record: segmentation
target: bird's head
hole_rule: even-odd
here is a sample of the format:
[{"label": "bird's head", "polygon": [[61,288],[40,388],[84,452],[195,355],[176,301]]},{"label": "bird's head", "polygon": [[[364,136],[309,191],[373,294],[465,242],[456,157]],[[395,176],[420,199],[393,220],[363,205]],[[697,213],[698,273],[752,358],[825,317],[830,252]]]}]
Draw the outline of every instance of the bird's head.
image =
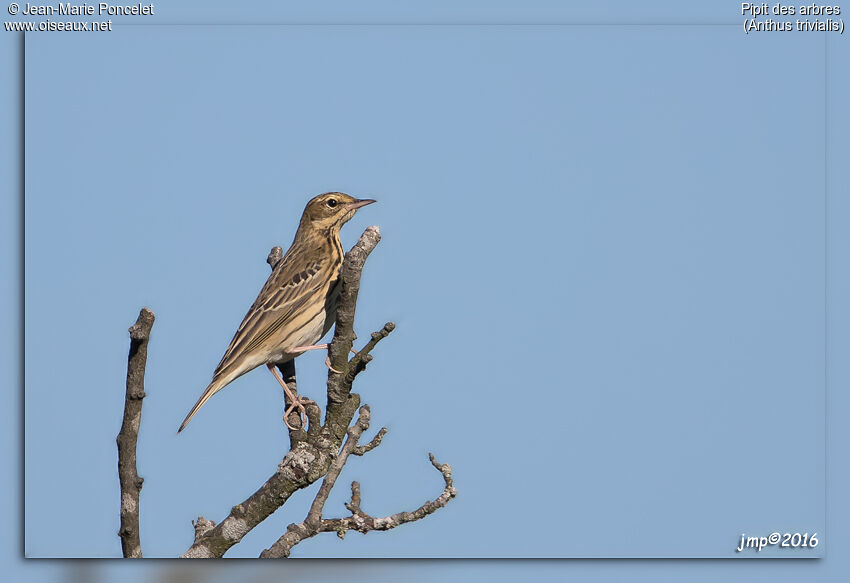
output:
[{"label": "bird's head", "polygon": [[301,226],[323,231],[334,229],[338,230],[342,225],[353,217],[357,209],[377,201],[370,199],[357,199],[341,192],[328,192],[315,197],[307,203],[301,221]]}]

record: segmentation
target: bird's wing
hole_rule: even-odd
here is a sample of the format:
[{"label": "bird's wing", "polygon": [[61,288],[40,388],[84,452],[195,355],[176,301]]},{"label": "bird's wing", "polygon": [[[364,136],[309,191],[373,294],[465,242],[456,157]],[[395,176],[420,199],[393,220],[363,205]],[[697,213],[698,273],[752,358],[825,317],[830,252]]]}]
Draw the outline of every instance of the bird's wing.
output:
[{"label": "bird's wing", "polygon": [[313,257],[299,260],[299,253],[288,253],[268,279],[240,325],[216,370],[216,376],[232,363],[251,353],[311,301],[315,301],[322,291],[337,274],[325,264],[330,260]]}]

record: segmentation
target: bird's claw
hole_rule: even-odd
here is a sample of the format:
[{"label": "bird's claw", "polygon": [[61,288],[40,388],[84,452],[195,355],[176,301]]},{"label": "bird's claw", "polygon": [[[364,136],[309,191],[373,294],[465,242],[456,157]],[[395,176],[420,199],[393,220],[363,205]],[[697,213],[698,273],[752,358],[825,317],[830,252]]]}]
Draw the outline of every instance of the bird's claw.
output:
[{"label": "bird's claw", "polygon": [[[312,400],[302,397],[296,395],[289,406],[286,410],[283,416],[283,420],[288,429],[293,430],[298,430],[307,427],[308,419],[304,403],[313,403]],[[301,421],[301,427],[294,427],[289,422],[289,417],[295,408],[298,408],[299,418]]]},{"label": "bird's claw", "polygon": [[342,374],[343,371],[340,371],[334,368],[331,364],[329,356],[327,356],[325,360],[325,363],[328,368],[329,369],[333,372],[337,373],[338,374]]}]

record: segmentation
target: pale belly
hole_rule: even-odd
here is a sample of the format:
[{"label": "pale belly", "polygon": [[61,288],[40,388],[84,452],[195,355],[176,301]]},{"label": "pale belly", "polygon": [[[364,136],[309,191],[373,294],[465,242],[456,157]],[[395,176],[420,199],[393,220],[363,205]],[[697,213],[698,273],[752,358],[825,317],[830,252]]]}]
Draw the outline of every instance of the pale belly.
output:
[{"label": "pale belly", "polygon": [[[292,347],[303,346],[309,346],[313,345],[320,340],[328,328],[325,327],[326,315],[326,311],[320,311],[315,317],[302,327],[298,334],[292,337],[292,345],[283,348],[288,349]],[[279,351],[283,355],[283,350]]]},{"label": "pale belly", "polygon": [[304,351],[291,352],[293,347],[311,346],[317,343],[328,331],[334,324],[336,316],[336,307],[339,290],[338,286],[333,287],[326,310],[321,310],[294,335],[286,346],[276,347],[268,361],[276,363],[281,363],[292,359]]}]

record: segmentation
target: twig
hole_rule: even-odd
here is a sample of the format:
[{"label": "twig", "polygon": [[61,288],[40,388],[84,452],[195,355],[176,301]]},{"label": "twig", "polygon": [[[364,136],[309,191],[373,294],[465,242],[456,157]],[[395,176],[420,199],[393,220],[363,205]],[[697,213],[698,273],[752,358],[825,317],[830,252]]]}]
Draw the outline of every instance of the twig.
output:
[{"label": "twig", "polygon": [[234,506],[223,521],[194,540],[192,546],[180,556],[184,558],[221,558],[229,548],[241,541],[243,537],[285,503],[293,493],[310,485],[322,477],[331,463],[331,448],[317,445],[318,440],[305,440],[295,444],[280,463],[275,473],[255,492],[241,503]]},{"label": "twig", "polygon": [[282,250],[281,246],[273,246],[266,260],[266,261],[270,266],[273,271],[277,265],[283,257]]},{"label": "twig", "polygon": [[395,328],[394,322],[387,322],[381,330],[372,333],[370,341],[351,359],[345,379],[345,383],[350,387],[356,375],[360,373],[372,359],[371,352],[380,340],[386,338]]},{"label": "twig", "polygon": [[[332,465],[313,503],[306,519],[302,523],[288,525],[287,532],[276,541],[272,546],[261,553],[260,558],[288,558],[295,545],[322,532],[336,532],[339,537],[344,538],[347,531],[355,530],[364,534],[373,531],[386,531],[407,523],[419,520],[446,506],[457,493],[453,483],[451,465],[441,464],[436,461],[432,453],[428,455],[432,465],[443,475],[445,486],[443,491],[434,501],[428,501],[411,512],[401,512],[385,517],[372,517],[361,509],[362,499],[360,484],[354,480],[351,487],[351,501],[345,505],[352,514],[348,517],[332,519],[322,519],[321,513],[329,493],[349,455],[356,454],[357,447],[355,437],[363,420],[362,410],[366,409],[367,416],[365,422],[368,427],[368,405],[361,408],[361,417],[356,424],[349,429],[349,437],[338,458]],[[365,428],[359,430],[360,435]]]},{"label": "twig", "polygon": [[142,409],[142,401],[145,396],[144,382],[148,342],[155,317],[153,312],[147,308],[142,308],[135,324],[129,328],[130,342],[126,383],[125,405],[122,425],[117,437],[119,479],[121,495],[120,526],[119,535],[121,539],[123,557],[128,558],[142,558],[139,528],[139,495],[144,480],[138,475],[136,449]]},{"label": "twig", "polygon": [[376,447],[379,446],[387,432],[387,427],[382,427],[372,440],[364,446],[357,445],[352,451],[352,455],[361,456],[370,451]]},{"label": "twig", "polygon": [[446,506],[450,500],[456,496],[457,492],[453,484],[452,469],[449,464],[441,464],[436,461],[433,455],[429,453],[429,458],[432,464],[443,476],[445,484],[444,490],[435,500],[426,502],[418,508],[410,512],[400,512],[387,517],[372,517],[360,509],[361,500],[360,485],[356,482],[352,482],[352,501],[345,506],[353,513],[350,517],[323,521],[321,529],[324,532],[335,532],[343,539],[347,530],[356,530],[364,534],[374,530],[382,531],[389,530],[398,526],[421,519]]},{"label": "twig", "polygon": [[363,432],[370,426],[370,409],[368,405],[362,405],[357,422],[350,427],[347,433],[348,437],[340,453],[331,465],[309,511],[305,523],[311,527],[319,526],[322,518],[322,511],[329,495],[347,460]]}]

